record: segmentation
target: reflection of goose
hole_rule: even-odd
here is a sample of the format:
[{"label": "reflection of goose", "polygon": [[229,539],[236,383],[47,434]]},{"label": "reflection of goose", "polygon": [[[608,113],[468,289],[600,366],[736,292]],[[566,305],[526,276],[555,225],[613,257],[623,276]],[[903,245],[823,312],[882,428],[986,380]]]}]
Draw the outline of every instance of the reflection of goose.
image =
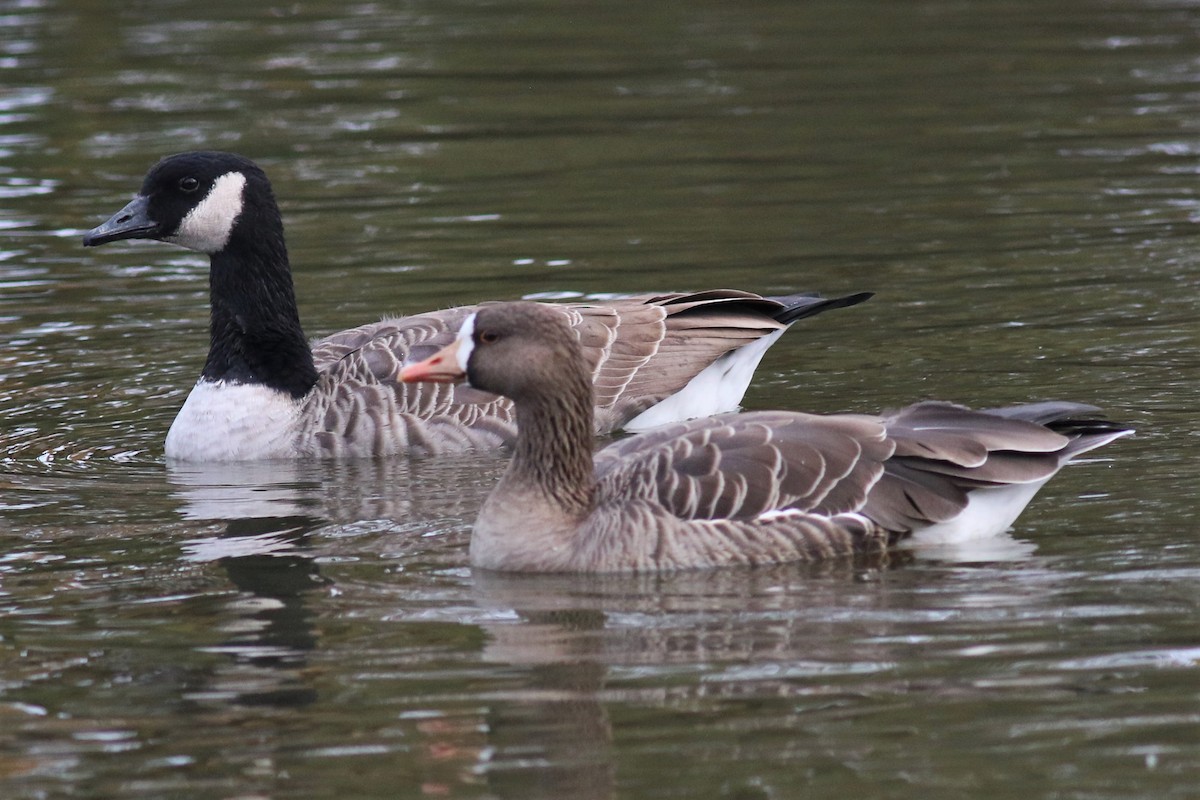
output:
[{"label": "reflection of goose", "polygon": [[456,342],[433,356],[400,372],[403,380],[454,381],[467,377],[476,388],[514,398],[519,426],[512,463],[481,509],[471,541],[471,563],[486,568],[528,571],[606,571],[651,570],[807,560],[883,549],[903,538],[941,542],[993,536],[1007,529],[1041,486],[1071,459],[1132,431],[1094,416],[1095,408],[1072,403],[1042,403],[978,413],[949,403],[923,402],[882,417],[761,412],[692,421],[619,441],[591,456],[591,388],[581,350],[557,312],[528,302],[485,305],[465,322]]},{"label": "reflection of goose", "polygon": [[415,524],[443,520],[456,514],[469,520],[504,466],[501,452],[481,454],[451,454],[432,459],[387,458],[346,460],[334,463],[302,460],[207,463],[168,461],[166,476],[183,519],[224,521],[305,517],[317,525],[359,523],[374,520],[402,521]]},{"label": "reflection of goose", "polygon": [[[836,618],[848,625],[851,617],[866,629],[872,616],[883,612],[891,600],[864,589],[864,575],[877,575],[884,559],[837,559],[810,563],[769,566],[751,571],[703,570],[631,574],[520,574],[476,569],[471,575],[471,590],[481,611],[478,622],[487,632],[483,656],[489,662],[519,665],[602,663],[610,667],[651,664],[658,666],[766,662],[830,656],[831,660],[886,659],[887,653],[862,650],[863,638],[854,649],[839,638],[829,642],[827,623]],[[900,553],[886,565],[891,580],[904,586],[908,553]]]},{"label": "reflection of goose", "polygon": [[319,564],[308,554],[304,539],[314,526],[313,521],[305,518],[236,521],[229,525],[225,535],[184,544],[185,560],[219,562],[236,591],[223,598],[214,629],[219,638],[198,649],[227,658],[213,663],[203,680],[186,692],[189,701],[204,703],[234,703],[296,707],[316,702],[319,694],[307,670],[309,654],[319,646],[319,635],[307,596],[331,582],[322,575]]},{"label": "reflection of goose", "polygon": [[[608,798],[617,796],[618,775],[629,778],[613,747],[613,737],[622,742],[641,723],[626,712],[628,704],[689,715],[696,714],[698,699],[723,699],[739,705],[751,697],[808,698],[825,691],[827,676],[894,671],[897,645],[875,642],[880,623],[871,613],[888,604],[888,593],[863,588],[856,563],[842,560],[738,572],[711,570],[648,575],[522,575],[476,570],[470,580],[483,638],[482,660],[505,665],[503,683],[493,689],[481,729],[487,732],[488,759],[475,768],[486,777],[490,792],[501,798]],[[842,626],[862,635],[850,639],[829,635],[830,626],[813,620],[845,617]]]},{"label": "reflection of goose", "polygon": [[309,474],[302,463],[288,462],[277,463],[251,462],[243,464],[195,464],[167,463],[167,478],[174,496],[181,501],[179,512],[185,520],[203,520],[264,519],[322,515],[316,503],[308,499],[318,487],[317,476]]},{"label": "reflection of goose", "polygon": [[[204,370],[167,436],[165,453],[172,458],[219,461],[265,458],[368,456],[415,450],[441,452],[496,445],[513,437],[511,405],[507,401],[469,389],[398,388],[394,376],[404,361],[421,358],[447,344],[471,308],[456,308],[371,324],[330,336],[310,347],[300,326],[280,213],[265,173],[251,161],[229,153],[195,152],[168,157],[151,169],[134,201],[83,238],[89,247],[123,239],[159,239],[210,255],[211,344]],[[764,352],[793,321],[827,310],[863,302],[867,294],[827,300],[808,295],[768,298],[740,291],[718,290],[554,306],[581,344],[596,390],[595,419],[599,432],[639,428],[736,409]]]}]

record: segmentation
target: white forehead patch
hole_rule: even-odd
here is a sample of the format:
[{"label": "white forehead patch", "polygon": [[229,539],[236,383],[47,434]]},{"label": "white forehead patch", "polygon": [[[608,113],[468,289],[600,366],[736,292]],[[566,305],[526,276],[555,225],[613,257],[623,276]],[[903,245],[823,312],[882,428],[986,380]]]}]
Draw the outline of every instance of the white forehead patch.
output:
[{"label": "white forehead patch", "polygon": [[474,347],[473,337],[474,333],[476,313],[472,313],[466,319],[461,327],[457,337],[458,346],[457,351],[457,361],[461,370],[466,373],[468,369],[468,363]]},{"label": "white forehead patch", "polygon": [[165,240],[175,244],[210,255],[223,249],[228,242],[234,225],[243,208],[243,189],[246,183],[246,176],[240,172],[231,172],[218,177],[209,193],[184,217],[175,233]]}]

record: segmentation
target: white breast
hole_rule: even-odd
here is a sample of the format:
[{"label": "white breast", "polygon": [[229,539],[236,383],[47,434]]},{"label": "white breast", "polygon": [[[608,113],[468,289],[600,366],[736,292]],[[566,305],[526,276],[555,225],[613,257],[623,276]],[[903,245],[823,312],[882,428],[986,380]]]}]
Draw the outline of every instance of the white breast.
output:
[{"label": "white breast", "polygon": [[286,394],[257,384],[246,385],[201,379],[192,390],[168,432],[165,445],[166,457],[173,459],[200,461],[222,461],[277,458],[292,458],[296,456],[296,440],[301,404]]}]

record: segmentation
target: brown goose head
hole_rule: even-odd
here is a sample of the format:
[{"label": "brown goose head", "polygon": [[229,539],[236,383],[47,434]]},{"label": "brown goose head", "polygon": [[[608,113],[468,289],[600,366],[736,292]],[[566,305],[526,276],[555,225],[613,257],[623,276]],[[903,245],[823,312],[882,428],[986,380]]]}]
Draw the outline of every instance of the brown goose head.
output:
[{"label": "brown goose head", "polygon": [[587,380],[586,367],[577,339],[561,311],[545,304],[524,301],[486,304],[465,321],[455,341],[424,361],[406,366],[400,373],[400,381],[453,383],[467,380],[474,388],[508,397],[517,402],[550,392],[561,393],[566,385]]}]

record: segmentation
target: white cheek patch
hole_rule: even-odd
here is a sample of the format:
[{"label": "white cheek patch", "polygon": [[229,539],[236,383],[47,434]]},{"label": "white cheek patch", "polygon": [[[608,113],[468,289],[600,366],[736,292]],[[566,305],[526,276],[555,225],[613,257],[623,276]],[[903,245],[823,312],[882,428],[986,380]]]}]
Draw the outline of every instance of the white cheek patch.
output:
[{"label": "white cheek patch", "polygon": [[209,192],[197,206],[190,211],[180,224],[176,232],[165,240],[175,244],[210,255],[222,250],[227,244],[234,225],[243,208],[243,192],[246,182],[246,176],[240,172],[230,172],[219,177]]},{"label": "white cheek patch", "polygon": [[458,364],[463,373],[467,373],[469,360],[474,348],[473,339],[476,313],[472,313],[464,322],[457,337],[458,346],[456,350]]}]

